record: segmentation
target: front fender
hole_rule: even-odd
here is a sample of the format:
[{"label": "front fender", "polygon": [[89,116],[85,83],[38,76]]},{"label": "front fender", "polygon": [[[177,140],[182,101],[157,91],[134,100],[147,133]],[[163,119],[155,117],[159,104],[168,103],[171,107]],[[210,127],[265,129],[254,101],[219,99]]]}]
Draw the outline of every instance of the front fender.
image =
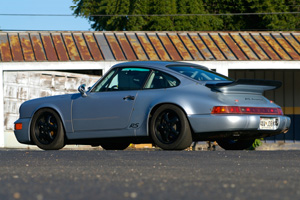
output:
[{"label": "front fender", "polygon": [[72,95],[60,95],[62,96],[57,96],[42,98],[32,100],[24,102],[21,106],[20,109],[20,119],[30,118],[31,119],[37,111],[44,108],[48,108],[52,109],[57,112],[61,119],[63,125],[66,132],[72,132],[71,111],[71,101]]}]

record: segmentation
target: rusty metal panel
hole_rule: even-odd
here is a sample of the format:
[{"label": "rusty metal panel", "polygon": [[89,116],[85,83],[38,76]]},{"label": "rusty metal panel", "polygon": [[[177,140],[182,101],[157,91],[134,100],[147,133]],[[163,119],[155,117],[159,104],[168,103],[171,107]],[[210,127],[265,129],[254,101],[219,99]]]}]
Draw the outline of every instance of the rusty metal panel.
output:
[{"label": "rusty metal panel", "polygon": [[69,56],[71,60],[76,61],[82,60],[81,59],[76,46],[72,36],[71,33],[62,33],[63,37],[68,53]]},{"label": "rusty metal panel", "polygon": [[139,40],[147,54],[150,60],[159,60],[159,58],[153,47],[151,43],[147,37],[148,36],[144,33],[137,33],[137,36]]},{"label": "rusty metal panel", "polygon": [[126,35],[137,56],[139,60],[148,60],[148,58],[139,41],[134,33],[127,33]]},{"label": "rusty metal panel", "polygon": [[30,33],[30,37],[32,42],[33,49],[35,54],[35,57],[37,61],[46,61],[46,58],[42,42],[41,41],[40,35],[37,33]]},{"label": "rusty metal panel", "polygon": [[34,53],[32,47],[30,39],[28,33],[20,33],[19,36],[21,43],[22,48],[25,61],[34,61],[35,59]]},{"label": "rusty metal panel", "polygon": [[64,33],[60,32],[48,33],[44,32],[16,33],[0,33],[0,61],[6,62],[13,61],[43,61],[94,60],[189,60],[300,60],[300,32],[286,32],[282,33],[278,32],[218,32],[183,32],[179,33],[175,32],[136,32],[115,32],[93,33],[89,32],[79,33]]},{"label": "rusty metal panel", "polygon": [[61,36],[61,33],[54,33],[50,34],[52,35],[53,42],[59,59],[61,61],[68,61],[69,59],[69,55],[68,57],[67,51]]},{"label": "rusty metal panel", "polygon": [[185,47],[176,33],[168,33],[168,35],[172,42],[183,59],[184,60],[193,60],[190,54]]},{"label": "rusty metal panel", "polygon": [[150,41],[154,47],[160,59],[166,61],[170,60],[170,58],[168,54],[162,44],[159,39],[155,33],[147,33],[147,35]]},{"label": "rusty metal panel", "polygon": [[[300,33],[291,33],[294,37],[296,41],[297,39],[297,43],[300,44]],[[299,47],[298,52],[299,54],[300,49]]]},{"label": "rusty metal panel", "polygon": [[22,52],[21,47],[19,40],[19,37],[17,33],[9,33],[8,36],[9,34],[9,39],[12,53],[13,59],[13,61],[24,61]]},{"label": "rusty metal panel", "polygon": [[7,33],[0,33],[0,51],[1,61],[5,62],[12,61],[12,57],[9,43],[8,38],[8,37]]},{"label": "rusty metal panel", "polygon": [[241,35],[243,38],[255,53],[258,56],[260,60],[270,60],[270,59],[266,53],[264,51],[259,45],[252,37],[249,33],[241,33]]},{"label": "rusty metal panel", "polygon": [[49,62],[50,61],[58,61],[57,55],[53,44],[52,41],[52,39],[49,33],[42,33],[41,36],[43,43],[46,54],[46,56]]},{"label": "rusty metal panel", "polygon": [[106,33],[105,35],[109,44],[114,55],[117,61],[118,60],[126,60],[126,59],[119,44],[118,45],[118,41],[116,39],[114,34],[112,33]]},{"label": "rusty metal panel", "polygon": [[116,36],[123,50],[123,52],[124,52],[127,59],[128,60],[137,60],[137,58],[135,54],[126,37],[124,33],[117,33]]},{"label": "rusty metal panel", "polygon": [[256,41],[259,45],[269,57],[273,60],[281,60],[280,58],[273,50],[268,44],[262,37],[259,33],[250,33],[252,36]]},{"label": "rusty metal panel", "polygon": [[268,43],[277,53],[281,58],[281,59],[286,60],[291,60],[291,57],[288,55],[287,54],[274,39],[270,34],[271,33],[263,33],[261,34]]},{"label": "rusty metal panel", "polygon": [[74,36],[75,42],[76,44],[82,59],[83,60],[85,61],[92,60],[92,58],[86,43],[82,33],[73,33],[73,38]]},{"label": "rusty metal panel", "polygon": [[160,39],[165,48],[172,59],[172,60],[177,61],[179,61],[183,59],[181,57],[178,53],[176,49],[172,43],[169,38],[166,34],[167,33],[158,33],[158,36]]},{"label": "rusty metal panel", "polygon": [[210,53],[211,51],[212,53],[217,60],[224,60],[226,59],[212,40],[208,34],[209,33],[201,33],[199,34],[201,38],[204,42],[206,46],[210,49]]},{"label": "rusty metal panel", "polygon": [[[300,36],[300,34],[294,33],[283,33],[284,38],[292,45],[295,51],[299,54],[300,54],[300,40],[299,40],[297,41],[296,37],[297,35]],[[300,39],[300,37],[298,38]]]},{"label": "rusty metal panel", "polygon": [[113,55],[111,50],[103,33],[95,33],[95,36],[99,46],[103,54],[104,59],[107,60],[115,60],[115,59],[114,55]]},{"label": "rusty metal panel", "polygon": [[210,35],[212,39],[219,48],[224,55],[226,56],[227,60],[237,60],[237,59],[233,53],[231,51],[226,44],[222,39],[218,33],[209,33],[209,35]]},{"label": "rusty metal panel", "polygon": [[294,60],[300,60],[300,55],[299,57],[300,51],[300,44],[294,39],[290,33],[283,33],[281,34],[282,38],[278,39],[279,38],[276,38],[277,40],[288,53]]},{"label": "rusty metal panel", "polygon": [[211,53],[209,49],[207,48],[205,44],[202,40],[197,33],[189,33],[189,35],[193,42],[196,46],[200,52],[203,56],[205,60],[213,60],[215,59],[213,55]]},{"label": "rusty metal panel", "polygon": [[238,60],[248,60],[248,59],[240,48],[236,43],[234,40],[233,42],[233,40],[229,34],[230,33],[220,33],[221,36],[225,42]]},{"label": "rusty metal panel", "polygon": [[84,33],[84,36],[91,54],[94,60],[97,61],[103,60],[103,57],[102,56],[99,48],[93,34],[91,33]]},{"label": "rusty metal panel", "polygon": [[204,60],[202,56],[201,55],[198,50],[193,43],[187,33],[182,33],[180,34],[179,35],[180,39],[181,39],[186,47],[190,53],[194,60]]},{"label": "rusty metal panel", "polygon": [[259,59],[256,55],[248,45],[243,39],[240,35],[239,33],[230,33],[231,36],[235,42],[239,45],[243,52],[247,55],[248,59],[253,60],[257,60]]}]

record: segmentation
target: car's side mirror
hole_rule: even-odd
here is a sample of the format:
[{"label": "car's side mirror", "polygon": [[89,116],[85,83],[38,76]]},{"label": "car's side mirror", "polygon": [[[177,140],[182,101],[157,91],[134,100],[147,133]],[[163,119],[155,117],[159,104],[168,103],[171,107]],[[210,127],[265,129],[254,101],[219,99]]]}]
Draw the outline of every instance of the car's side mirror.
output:
[{"label": "car's side mirror", "polygon": [[78,91],[79,91],[82,97],[86,97],[87,96],[87,92],[85,88],[85,86],[87,85],[83,84],[78,87]]}]

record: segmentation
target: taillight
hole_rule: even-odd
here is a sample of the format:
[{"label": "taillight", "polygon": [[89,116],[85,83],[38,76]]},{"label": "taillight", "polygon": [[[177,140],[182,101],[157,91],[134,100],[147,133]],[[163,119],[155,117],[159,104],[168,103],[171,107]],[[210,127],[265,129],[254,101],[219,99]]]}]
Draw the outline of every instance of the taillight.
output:
[{"label": "taillight", "polygon": [[15,126],[15,130],[22,130],[22,123],[16,123]]},{"label": "taillight", "polygon": [[213,107],[211,114],[243,114],[262,115],[283,115],[283,113],[281,109],[279,108],[261,107],[248,107],[230,106],[217,106]]}]

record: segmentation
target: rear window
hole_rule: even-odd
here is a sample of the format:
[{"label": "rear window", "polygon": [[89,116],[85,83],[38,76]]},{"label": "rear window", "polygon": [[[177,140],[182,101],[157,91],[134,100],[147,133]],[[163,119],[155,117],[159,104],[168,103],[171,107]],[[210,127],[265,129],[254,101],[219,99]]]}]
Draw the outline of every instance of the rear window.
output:
[{"label": "rear window", "polygon": [[147,89],[157,89],[166,88],[175,87],[179,85],[180,83],[180,81],[175,78],[174,77],[162,72],[154,70],[148,79],[148,80],[144,88]]},{"label": "rear window", "polygon": [[189,77],[194,79],[198,81],[233,81],[230,78],[212,71],[198,67],[192,66],[169,66],[167,67],[182,74]]}]

